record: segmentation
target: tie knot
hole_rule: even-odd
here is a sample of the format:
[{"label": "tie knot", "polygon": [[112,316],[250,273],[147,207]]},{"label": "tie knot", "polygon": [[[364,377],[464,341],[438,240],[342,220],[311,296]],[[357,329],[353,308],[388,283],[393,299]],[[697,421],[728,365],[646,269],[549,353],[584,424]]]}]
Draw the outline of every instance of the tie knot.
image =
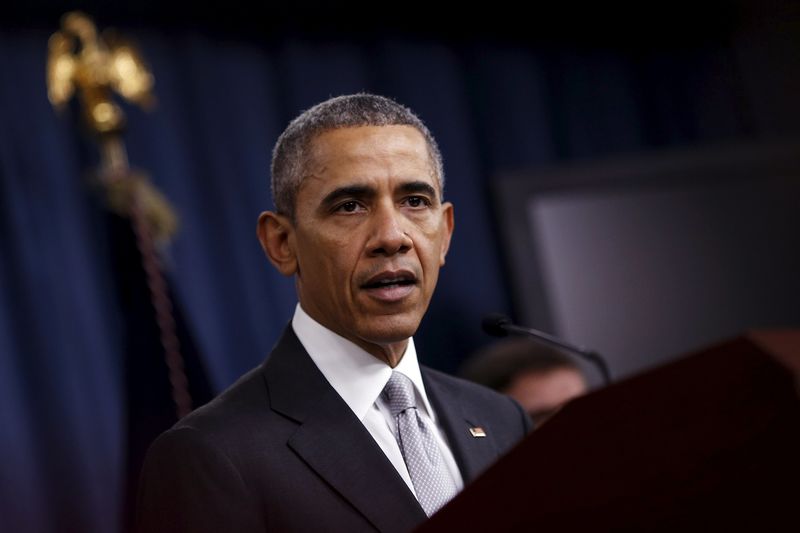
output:
[{"label": "tie knot", "polygon": [[384,396],[387,400],[388,406],[393,416],[394,416],[412,407],[416,407],[414,388],[412,381],[406,376],[398,372],[393,372],[383,391]]}]

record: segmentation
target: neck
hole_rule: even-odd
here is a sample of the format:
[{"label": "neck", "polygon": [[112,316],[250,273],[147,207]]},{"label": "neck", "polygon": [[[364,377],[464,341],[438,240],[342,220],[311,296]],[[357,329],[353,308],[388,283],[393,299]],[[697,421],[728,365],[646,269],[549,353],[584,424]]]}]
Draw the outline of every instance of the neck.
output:
[{"label": "neck", "polygon": [[375,344],[364,341],[360,339],[349,339],[374,357],[384,362],[392,368],[397,366],[405,353],[408,343],[408,339],[396,343],[384,344]]},{"label": "neck", "polygon": [[399,364],[405,353],[408,346],[409,337],[395,342],[372,342],[363,338],[348,334],[338,330],[321,317],[316,316],[313,308],[310,310],[301,303],[301,307],[306,315],[320,325],[353,343],[377,359],[385,363],[393,369]]}]

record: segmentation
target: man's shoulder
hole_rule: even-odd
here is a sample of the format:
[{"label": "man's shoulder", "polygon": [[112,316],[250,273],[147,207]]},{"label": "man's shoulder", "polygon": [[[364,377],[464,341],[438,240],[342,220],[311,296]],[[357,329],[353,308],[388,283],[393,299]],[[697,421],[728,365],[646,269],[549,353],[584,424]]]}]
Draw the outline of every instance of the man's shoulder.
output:
[{"label": "man's shoulder", "polygon": [[499,393],[485,386],[425,366],[421,366],[425,381],[437,388],[438,392],[452,395],[452,399],[481,410],[491,410],[497,412],[503,412],[517,419],[523,415],[522,408],[509,396]]},{"label": "man's shoulder", "polygon": [[422,366],[424,379],[429,398],[452,413],[459,413],[465,419],[491,433],[501,451],[507,450],[531,431],[531,421],[519,404],[510,397],[479,384]]},{"label": "man's shoulder", "polygon": [[232,416],[246,416],[258,409],[259,405],[265,407],[268,403],[268,396],[263,376],[263,367],[259,365],[244,374],[220,393],[207,403],[197,408],[177,423],[176,428],[185,425],[200,426],[204,427],[227,421],[228,425]]},{"label": "man's shoulder", "polygon": [[270,412],[270,394],[267,376],[270,367],[274,368],[274,360],[282,355],[284,360],[296,361],[296,351],[301,350],[290,326],[287,326],[282,335],[275,344],[265,361],[243,374],[233,383],[228,386],[207,403],[197,408],[173,426],[173,429],[191,427],[203,431],[227,431],[238,428],[241,424],[252,418],[262,418]]},{"label": "man's shoulder", "polygon": [[199,443],[208,443],[224,450],[236,448],[243,439],[257,431],[267,421],[272,417],[267,389],[264,380],[262,366],[258,366],[244,374],[235,382],[207,403],[197,408],[177,422],[169,429],[160,435],[157,441],[168,441],[183,442],[185,446],[192,442]]},{"label": "man's shoulder", "polygon": [[487,401],[508,404],[508,397],[480,384],[422,365],[421,368],[424,378],[431,383],[449,390],[456,391],[461,395],[465,395]]}]

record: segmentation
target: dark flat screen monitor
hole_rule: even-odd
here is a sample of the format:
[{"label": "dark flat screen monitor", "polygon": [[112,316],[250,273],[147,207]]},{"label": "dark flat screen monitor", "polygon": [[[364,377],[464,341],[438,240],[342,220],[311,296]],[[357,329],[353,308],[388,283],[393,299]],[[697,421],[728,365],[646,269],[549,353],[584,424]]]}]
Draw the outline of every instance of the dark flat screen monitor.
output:
[{"label": "dark flat screen monitor", "polygon": [[783,142],[766,145],[734,145],[665,152],[499,176],[494,193],[518,321],[602,353],[609,362],[615,380],[634,374],[695,349],[758,327],[800,326],[800,142]]}]

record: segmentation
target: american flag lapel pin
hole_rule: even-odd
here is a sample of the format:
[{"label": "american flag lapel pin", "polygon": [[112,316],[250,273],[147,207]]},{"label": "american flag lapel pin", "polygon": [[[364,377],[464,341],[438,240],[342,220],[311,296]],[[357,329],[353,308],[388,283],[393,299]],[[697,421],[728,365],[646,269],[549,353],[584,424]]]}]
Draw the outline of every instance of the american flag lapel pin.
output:
[{"label": "american flag lapel pin", "polygon": [[482,427],[476,426],[478,427],[470,427],[469,430],[470,434],[475,438],[479,438],[486,437],[486,433]]}]

